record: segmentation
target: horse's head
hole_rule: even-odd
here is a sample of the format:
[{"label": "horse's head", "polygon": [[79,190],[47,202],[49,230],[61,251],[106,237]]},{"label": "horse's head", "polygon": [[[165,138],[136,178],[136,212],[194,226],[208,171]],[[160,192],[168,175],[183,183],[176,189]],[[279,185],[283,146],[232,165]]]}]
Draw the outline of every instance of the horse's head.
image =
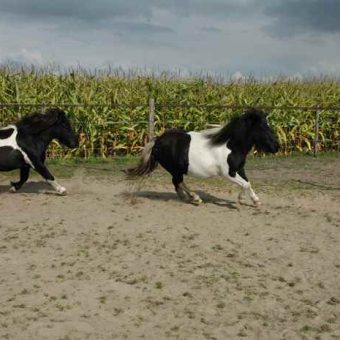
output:
[{"label": "horse's head", "polygon": [[78,137],[73,130],[69,120],[67,117],[65,112],[58,108],[54,108],[47,111],[46,115],[52,116],[50,117],[55,120],[53,127],[53,137],[60,141],[64,146],[71,148],[76,148],[78,145]]},{"label": "horse's head", "polygon": [[245,114],[245,120],[247,120],[250,127],[249,129],[250,133],[253,143],[258,150],[268,153],[275,153],[279,151],[280,146],[278,141],[273,131],[269,125],[268,126],[267,114],[262,111],[255,109],[249,109]]}]

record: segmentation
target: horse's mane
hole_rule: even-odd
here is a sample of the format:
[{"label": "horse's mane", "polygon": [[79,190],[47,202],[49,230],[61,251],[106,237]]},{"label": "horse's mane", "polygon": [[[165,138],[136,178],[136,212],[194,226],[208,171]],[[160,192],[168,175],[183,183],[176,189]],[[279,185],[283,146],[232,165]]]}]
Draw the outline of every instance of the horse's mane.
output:
[{"label": "horse's mane", "polygon": [[216,129],[211,129],[213,133],[207,133],[207,137],[211,140],[211,145],[221,145],[225,144],[229,140],[237,141],[242,142],[247,135],[247,130],[248,132],[250,126],[248,121],[255,121],[263,118],[263,112],[259,110],[254,108],[250,108],[240,115],[231,118],[230,122],[216,132],[215,133]]},{"label": "horse's mane", "polygon": [[57,123],[58,119],[60,115],[63,111],[57,108],[51,108],[46,111],[46,113],[35,112],[30,115],[25,117],[20,120],[15,124],[20,131],[29,134],[37,134],[44,130],[45,130]]}]

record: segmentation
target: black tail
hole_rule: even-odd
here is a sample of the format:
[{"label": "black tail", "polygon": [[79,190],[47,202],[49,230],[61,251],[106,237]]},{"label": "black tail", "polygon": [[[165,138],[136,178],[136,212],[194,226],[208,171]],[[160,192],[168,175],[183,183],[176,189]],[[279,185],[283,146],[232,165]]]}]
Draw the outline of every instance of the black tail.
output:
[{"label": "black tail", "polygon": [[158,163],[153,154],[152,153],[153,148],[155,144],[155,139],[151,141],[144,147],[139,165],[136,167],[125,170],[125,172],[128,176],[128,178],[131,178],[139,176],[143,176],[149,174],[156,169]]}]

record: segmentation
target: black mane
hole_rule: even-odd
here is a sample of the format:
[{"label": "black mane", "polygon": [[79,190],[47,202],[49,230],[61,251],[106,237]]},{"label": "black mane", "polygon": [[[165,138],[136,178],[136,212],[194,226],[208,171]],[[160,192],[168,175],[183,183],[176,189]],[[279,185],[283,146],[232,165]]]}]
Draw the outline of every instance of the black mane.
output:
[{"label": "black mane", "polygon": [[27,134],[37,134],[44,130],[45,130],[57,123],[61,115],[65,115],[64,111],[57,108],[51,108],[44,113],[36,112],[30,115],[23,118],[15,124],[19,130]]},{"label": "black mane", "polygon": [[254,108],[250,108],[241,115],[233,117],[229,123],[215,133],[206,135],[211,140],[211,144],[216,146],[225,144],[229,141],[241,145],[247,144],[247,140],[248,132],[251,127],[251,123],[262,120],[265,116],[265,113],[262,111]]}]

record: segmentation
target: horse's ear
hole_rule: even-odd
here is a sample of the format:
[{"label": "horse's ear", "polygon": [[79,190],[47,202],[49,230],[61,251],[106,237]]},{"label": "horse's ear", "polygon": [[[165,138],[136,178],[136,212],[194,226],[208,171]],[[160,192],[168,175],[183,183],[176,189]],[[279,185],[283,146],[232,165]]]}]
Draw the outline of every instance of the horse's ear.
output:
[{"label": "horse's ear", "polygon": [[59,119],[59,111],[55,109],[50,109],[48,110],[47,110],[44,116],[44,120],[46,124],[46,125],[50,126],[55,124]]},{"label": "horse's ear", "polygon": [[57,108],[51,108],[53,109],[49,109],[46,113],[46,118],[50,125],[53,125],[59,121],[60,122],[61,122],[65,119],[66,115],[65,112]]},{"label": "horse's ear", "polygon": [[252,109],[247,110],[245,114],[246,121],[248,121],[252,126],[255,125],[261,121],[261,116],[257,110],[252,108]]},{"label": "horse's ear", "polygon": [[270,114],[266,112],[259,109],[253,108],[252,108],[247,111],[248,117],[252,125],[254,125],[264,120],[262,119],[267,119],[267,118],[269,115]]},{"label": "horse's ear", "polygon": [[57,112],[58,110],[58,117],[63,119],[64,118],[66,117],[66,113],[62,110],[58,109]]}]

